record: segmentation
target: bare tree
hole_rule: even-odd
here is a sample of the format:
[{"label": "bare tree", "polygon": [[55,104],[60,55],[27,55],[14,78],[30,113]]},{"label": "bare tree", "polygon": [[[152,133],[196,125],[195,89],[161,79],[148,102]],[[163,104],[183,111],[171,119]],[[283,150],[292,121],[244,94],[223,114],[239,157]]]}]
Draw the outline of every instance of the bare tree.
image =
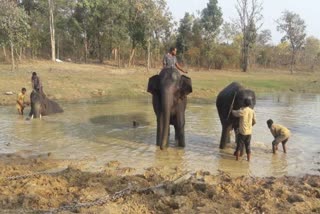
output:
[{"label": "bare tree", "polygon": [[54,18],[53,12],[54,10],[54,0],[48,0],[49,8],[49,20],[50,28],[51,44],[51,53],[52,61],[54,61],[56,60],[55,47],[55,35]]},{"label": "bare tree", "polygon": [[283,41],[289,40],[291,47],[291,63],[290,69],[291,73],[293,73],[296,55],[303,45],[305,43],[306,33],[305,34],[306,26],[304,20],[300,18],[299,14],[294,13],[289,11],[284,11],[282,16],[281,18],[277,20],[278,26],[277,25],[277,30],[285,34],[286,35],[282,38],[282,42]]},{"label": "bare tree", "polygon": [[263,9],[261,0],[237,0],[236,9],[239,16],[237,23],[241,30],[243,38],[241,52],[241,67],[243,72],[246,72],[248,68],[248,64],[249,54],[250,49],[255,42],[257,35],[257,33],[258,29],[263,25],[258,23],[262,20],[263,17],[261,13],[262,9]]}]

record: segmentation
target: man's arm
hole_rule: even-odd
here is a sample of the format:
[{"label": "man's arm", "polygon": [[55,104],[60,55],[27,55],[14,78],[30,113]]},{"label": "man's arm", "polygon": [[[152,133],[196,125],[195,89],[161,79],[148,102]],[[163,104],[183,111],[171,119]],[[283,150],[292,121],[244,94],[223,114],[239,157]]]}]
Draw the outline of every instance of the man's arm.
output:
[{"label": "man's arm", "polygon": [[232,114],[236,117],[240,117],[243,116],[243,112],[240,108],[239,110],[232,110]]},{"label": "man's arm", "polygon": [[252,122],[252,126],[256,124],[255,112],[253,110],[253,117]]},{"label": "man's arm", "polygon": [[177,62],[175,64],[176,68],[184,73],[188,73],[188,72],[183,70]]}]

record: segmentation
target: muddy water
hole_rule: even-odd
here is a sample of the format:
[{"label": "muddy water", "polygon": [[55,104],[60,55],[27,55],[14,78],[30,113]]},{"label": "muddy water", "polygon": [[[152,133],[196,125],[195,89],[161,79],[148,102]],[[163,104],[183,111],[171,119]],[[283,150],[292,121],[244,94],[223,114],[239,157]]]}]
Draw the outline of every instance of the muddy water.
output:
[{"label": "muddy water", "polygon": [[[219,144],[221,127],[215,105],[213,100],[205,101],[189,101],[186,113],[186,147],[183,149],[176,147],[173,139],[174,135],[173,127],[171,127],[170,147],[165,151],[161,151],[155,146],[156,130],[155,116],[152,107],[151,100],[123,100],[110,101],[106,100],[82,101],[72,104],[62,103],[65,113],[46,117],[41,120],[26,121],[23,117],[17,116],[14,107],[0,107],[0,153],[18,152],[27,154],[31,152],[36,153],[51,153],[53,158],[60,159],[74,159],[87,160],[86,170],[100,170],[108,161],[117,160],[124,166],[136,168],[138,172],[148,167],[155,166],[180,167],[187,170],[205,170],[215,173],[219,170],[228,172],[235,176],[240,175],[271,176],[313,174],[319,174],[320,162],[320,95],[292,95],[274,95],[259,96],[256,108],[257,119],[252,140],[252,160],[249,164],[245,159],[236,163],[233,153],[236,144],[232,143],[224,150],[219,150]],[[280,145],[278,154],[273,155],[271,151],[272,137],[265,123],[269,118],[288,127],[293,133],[287,145],[288,154],[284,154]],[[138,123],[137,127],[133,127],[133,120]]]}]

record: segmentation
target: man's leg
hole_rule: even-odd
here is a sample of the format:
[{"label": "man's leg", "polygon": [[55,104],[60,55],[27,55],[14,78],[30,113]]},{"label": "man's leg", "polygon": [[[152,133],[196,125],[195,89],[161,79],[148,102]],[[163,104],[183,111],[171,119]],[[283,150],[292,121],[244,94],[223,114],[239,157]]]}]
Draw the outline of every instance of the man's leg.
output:
[{"label": "man's leg", "polygon": [[272,149],[274,155],[276,152],[276,148],[277,146],[275,140],[272,142]]},{"label": "man's leg", "polygon": [[238,139],[238,144],[236,144],[240,146],[237,146],[236,156],[236,160],[239,160],[239,156],[242,154],[240,154],[243,149],[245,142],[245,136],[241,134],[239,134]]},{"label": "man's leg", "polygon": [[247,161],[250,161],[251,155],[251,150],[250,145],[251,139],[251,135],[247,135],[245,139],[245,144],[247,157]]},{"label": "man's leg", "polygon": [[236,160],[239,160],[240,152],[242,146],[241,145],[240,136],[238,136],[237,144],[235,153],[233,154],[236,156]]},{"label": "man's leg", "polygon": [[285,154],[286,152],[286,144],[288,140],[288,137],[286,140],[282,141],[283,151]]},{"label": "man's leg", "polygon": [[272,144],[273,153],[275,154],[277,149],[278,149],[278,144],[282,142],[283,138],[280,136],[278,137],[276,137],[272,143]]},{"label": "man's leg", "polygon": [[23,114],[21,106],[17,106],[17,110],[19,115],[22,115]]}]

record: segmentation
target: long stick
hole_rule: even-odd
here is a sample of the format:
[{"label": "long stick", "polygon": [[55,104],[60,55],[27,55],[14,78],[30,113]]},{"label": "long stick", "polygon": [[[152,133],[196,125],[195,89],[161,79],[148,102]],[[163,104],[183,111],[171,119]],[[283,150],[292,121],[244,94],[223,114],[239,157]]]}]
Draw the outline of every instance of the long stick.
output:
[{"label": "long stick", "polygon": [[228,115],[226,119],[227,121],[229,119],[231,111],[232,111],[234,102],[237,92],[235,92],[232,102],[229,109]]}]

